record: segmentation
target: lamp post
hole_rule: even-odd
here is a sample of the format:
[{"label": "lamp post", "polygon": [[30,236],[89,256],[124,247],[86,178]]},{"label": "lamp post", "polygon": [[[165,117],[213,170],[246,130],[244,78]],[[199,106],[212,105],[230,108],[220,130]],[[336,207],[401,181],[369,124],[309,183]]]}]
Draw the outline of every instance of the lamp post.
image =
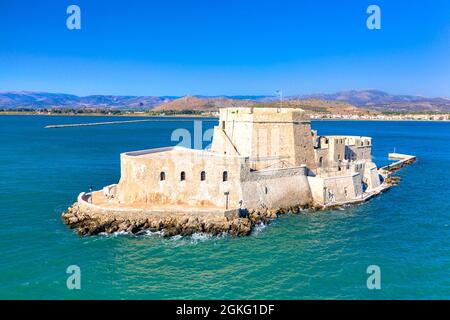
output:
[{"label": "lamp post", "polygon": [[224,192],[224,194],[226,197],[226,211],[228,208],[228,201],[229,191],[225,191],[227,192]]}]

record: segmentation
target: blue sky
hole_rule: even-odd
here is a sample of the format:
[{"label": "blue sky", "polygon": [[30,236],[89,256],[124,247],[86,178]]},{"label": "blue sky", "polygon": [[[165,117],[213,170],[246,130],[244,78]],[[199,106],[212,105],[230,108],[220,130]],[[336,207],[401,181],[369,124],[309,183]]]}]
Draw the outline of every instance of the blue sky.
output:
[{"label": "blue sky", "polygon": [[[216,0],[153,1],[47,0],[0,0],[0,91],[23,90],[72,93],[76,94],[169,95],[200,94],[209,95],[269,95],[281,87],[286,95],[375,88],[395,93],[450,97],[450,0],[333,1],[315,0],[272,1]],[[81,9],[81,30],[67,30],[66,25],[66,7],[76,3]],[[381,30],[369,30],[366,26],[366,9],[371,3],[381,7]]]}]

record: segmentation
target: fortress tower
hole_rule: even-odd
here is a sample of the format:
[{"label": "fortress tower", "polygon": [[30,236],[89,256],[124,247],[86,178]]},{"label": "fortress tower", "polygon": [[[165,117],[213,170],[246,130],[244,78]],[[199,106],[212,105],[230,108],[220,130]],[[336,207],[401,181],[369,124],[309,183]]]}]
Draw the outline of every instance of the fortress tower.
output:
[{"label": "fortress tower", "polygon": [[214,136],[211,151],[222,154],[237,155],[248,157],[252,169],[257,170],[269,168],[282,168],[306,165],[310,168],[316,167],[311,134],[311,128],[309,118],[302,109],[284,108],[253,108],[228,108],[220,110],[220,116],[219,125],[214,128]]}]

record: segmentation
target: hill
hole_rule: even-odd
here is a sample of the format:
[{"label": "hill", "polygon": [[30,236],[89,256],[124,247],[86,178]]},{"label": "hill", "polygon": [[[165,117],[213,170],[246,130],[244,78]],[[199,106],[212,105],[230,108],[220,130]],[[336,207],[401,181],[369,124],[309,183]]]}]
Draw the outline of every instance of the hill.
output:
[{"label": "hill", "polygon": [[256,104],[256,101],[246,100],[232,99],[223,97],[219,98],[199,98],[192,96],[187,96],[162,104],[154,108],[153,111],[183,111],[190,110],[210,112],[219,110],[220,108],[229,107],[241,107],[248,106]]},{"label": "hill", "polygon": [[368,111],[358,108],[350,104],[345,102],[335,101],[330,101],[310,98],[308,99],[292,99],[281,102],[274,102],[261,104],[257,106],[276,107],[281,107],[301,108],[306,111],[310,113],[317,113],[340,114],[360,114]]},{"label": "hill", "polygon": [[[397,95],[378,90],[363,90],[359,91],[355,90],[343,91],[331,94],[320,94],[322,93],[299,96],[303,99],[310,98],[333,101],[340,101],[349,103],[364,109],[382,112],[450,112],[450,99],[444,98],[429,98],[421,96],[407,95]],[[294,96],[288,98],[293,99],[298,98]]]},{"label": "hill", "polygon": [[[18,92],[0,92],[0,109],[8,110],[15,109],[48,109],[69,108],[73,109],[90,108],[102,109],[156,111],[165,111],[169,110],[178,111],[194,110],[198,112],[205,112],[215,111],[224,107],[239,107],[260,104],[270,105],[278,103],[279,98],[274,96],[187,96],[183,97],[169,96],[126,96],[104,95],[93,95],[81,97],[77,95],[58,93],[20,91]],[[293,106],[299,106],[307,110],[318,112],[339,113],[357,113],[366,111],[385,112],[412,113],[424,112],[429,113],[450,112],[450,98],[429,98],[420,96],[391,94],[378,90],[352,90],[328,94],[320,93],[305,95],[288,96],[284,100],[284,105]]]}]

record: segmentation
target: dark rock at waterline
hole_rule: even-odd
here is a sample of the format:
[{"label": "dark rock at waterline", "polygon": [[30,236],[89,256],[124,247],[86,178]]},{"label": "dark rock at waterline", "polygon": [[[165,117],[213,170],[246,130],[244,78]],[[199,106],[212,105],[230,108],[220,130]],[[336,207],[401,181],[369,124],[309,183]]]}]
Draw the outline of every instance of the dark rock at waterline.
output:
[{"label": "dark rock at waterline", "polygon": [[133,234],[141,234],[146,230],[153,232],[161,231],[164,237],[169,237],[177,235],[188,236],[199,232],[214,235],[218,235],[225,233],[235,236],[245,236],[251,233],[255,225],[268,223],[282,213],[297,212],[310,206],[295,207],[277,210],[270,210],[266,208],[246,211],[246,215],[230,216],[226,216],[218,218],[214,218],[194,216],[169,216],[165,217],[157,216],[144,216],[140,215],[123,217],[112,213],[98,213],[81,207],[76,203],[61,215],[63,222],[71,228],[77,231],[78,235],[95,235],[101,233],[112,233],[122,231]]}]

